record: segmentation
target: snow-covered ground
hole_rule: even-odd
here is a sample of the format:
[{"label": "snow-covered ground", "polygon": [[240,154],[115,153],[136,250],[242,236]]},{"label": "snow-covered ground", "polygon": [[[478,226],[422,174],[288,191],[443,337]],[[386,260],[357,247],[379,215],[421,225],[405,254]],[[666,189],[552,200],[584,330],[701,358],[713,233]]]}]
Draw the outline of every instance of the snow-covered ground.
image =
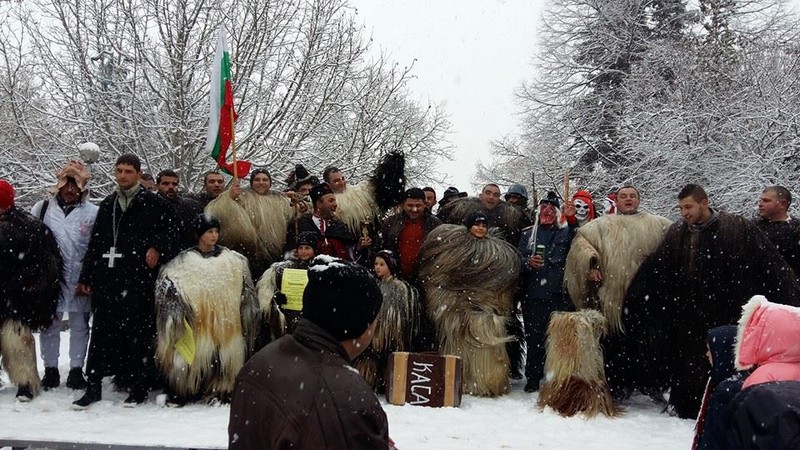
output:
[{"label": "snow-covered ground", "polygon": [[[634,449],[655,448],[662,450],[690,448],[694,422],[668,416],[646,398],[639,396],[629,401],[623,417],[586,419],[581,417],[563,418],[549,410],[542,411],[535,405],[536,395],[523,393],[523,382],[516,382],[510,394],[500,398],[490,399],[465,396],[460,408],[433,408],[389,405],[382,399],[389,421],[390,435],[400,449],[603,449]],[[158,392],[152,393],[148,403],[136,408],[124,408],[122,404],[125,394],[113,392],[109,382],[104,383],[103,400],[84,411],[73,411],[70,403],[81,395],[83,391],[73,391],[63,386],[68,368],[67,347],[68,331],[62,334],[61,367],[62,387],[42,394],[29,403],[20,403],[15,400],[16,387],[10,385],[4,373],[0,390],[0,439],[40,440],[196,447],[227,447],[227,428],[229,407],[223,406],[190,405],[180,409],[158,406]]]}]

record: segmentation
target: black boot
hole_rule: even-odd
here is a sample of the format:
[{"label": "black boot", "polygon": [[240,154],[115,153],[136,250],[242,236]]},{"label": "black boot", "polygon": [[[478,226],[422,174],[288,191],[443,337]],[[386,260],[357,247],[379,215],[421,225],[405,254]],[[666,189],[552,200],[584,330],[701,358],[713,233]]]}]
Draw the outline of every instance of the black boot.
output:
[{"label": "black boot", "polygon": [[147,389],[139,387],[133,387],[130,394],[124,401],[123,404],[124,407],[134,407],[140,404],[145,403],[148,399],[148,393]]},{"label": "black boot", "polygon": [[42,386],[44,390],[48,390],[53,389],[59,387],[60,383],[60,374],[58,368],[54,367],[45,367],[45,373],[42,379]]},{"label": "black boot", "polygon": [[85,394],[79,399],[73,402],[73,409],[80,410],[86,409],[90,405],[101,400],[102,396],[101,389],[102,391],[102,386],[101,382],[91,382],[91,381],[87,384],[87,388]]},{"label": "black boot", "polygon": [[19,386],[16,396],[16,399],[20,402],[29,402],[34,398],[33,392],[30,386],[26,385]]},{"label": "black boot", "polygon": [[85,379],[81,367],[76,367],[70,369],[66,383],[66,387],[76,390],[82,390],[87,388],[87,383]]}]

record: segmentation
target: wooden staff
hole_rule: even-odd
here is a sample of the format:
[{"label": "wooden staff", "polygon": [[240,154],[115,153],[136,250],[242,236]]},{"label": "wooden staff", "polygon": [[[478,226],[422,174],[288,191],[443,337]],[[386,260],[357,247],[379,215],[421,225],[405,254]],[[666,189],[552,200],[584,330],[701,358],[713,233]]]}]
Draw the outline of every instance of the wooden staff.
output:
[{"label": "wooden staff", "polygon": [[570,197],[569,175],[569,171],[566,169],[564,169],[564,179],[563,177],[564,183],[564,201],[568,201]]}]

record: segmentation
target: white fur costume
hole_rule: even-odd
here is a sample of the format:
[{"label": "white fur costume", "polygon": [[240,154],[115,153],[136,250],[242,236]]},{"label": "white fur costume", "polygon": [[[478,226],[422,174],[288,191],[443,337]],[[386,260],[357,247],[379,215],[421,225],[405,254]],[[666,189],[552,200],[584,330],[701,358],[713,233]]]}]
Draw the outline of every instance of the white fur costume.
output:
[{"label": "white fur costume", "polygon": [[336,216],[346,225],[349,230],[357,236],[361,236],[361,231],[364,224],[372,225],[375,220],[381,218],[382,212],[375,199],[375,189],[371,180],[365,180],[353,186],[348,186],[344,192],[336,194],[337,206]]},{"label": "white fur costume", "polygon": [[[631,215],[615,215],[605,216],[581,226],[573,240],[567,257],[565,271],[565,287],[577,309],[590,307],[600,310],[606,318],[610,333],[622,331],[622,308],[626,292],[640,265],[658,246],[671,222],[663,217],[646,213],[638,213]],[[597,268],[602,272],[603,280],[596,292],[587,277],[591,268]]]},{"label": "white fur costume", "polygon": [[[222,247],[219,255],[205,258],[194,249],[184,251],[162,268],[156,286],[157,327],[158,337],[156,356],[161,372],[166,376],[171,388],[178,396],[189,399],[203,395],[207,401],[215,397],[224,400],[232,393],[236,376],[250,354],[260,318],[255,293],[246,259],[240,254]],[[175,348],[176,343],[185,332],[184,320],[188,322],[193,331],[196,356],[190,365]]]}]

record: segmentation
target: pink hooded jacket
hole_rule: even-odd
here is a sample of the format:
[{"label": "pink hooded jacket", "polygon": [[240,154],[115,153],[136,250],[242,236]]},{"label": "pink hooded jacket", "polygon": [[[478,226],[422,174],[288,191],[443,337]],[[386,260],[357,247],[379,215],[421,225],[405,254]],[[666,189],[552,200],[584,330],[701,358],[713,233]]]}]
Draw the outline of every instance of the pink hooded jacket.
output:
[{"label": "pink hooded jacket", "polygon": [[755,371],[745,380],[742,389],[757,384],[773,381],[800,380],[800,308],[772,303],[762,296],[754,296],[743,308],[743,313],[738,325],[735,353],[735,365],[738,370],[746,370],[756,366]]}]

